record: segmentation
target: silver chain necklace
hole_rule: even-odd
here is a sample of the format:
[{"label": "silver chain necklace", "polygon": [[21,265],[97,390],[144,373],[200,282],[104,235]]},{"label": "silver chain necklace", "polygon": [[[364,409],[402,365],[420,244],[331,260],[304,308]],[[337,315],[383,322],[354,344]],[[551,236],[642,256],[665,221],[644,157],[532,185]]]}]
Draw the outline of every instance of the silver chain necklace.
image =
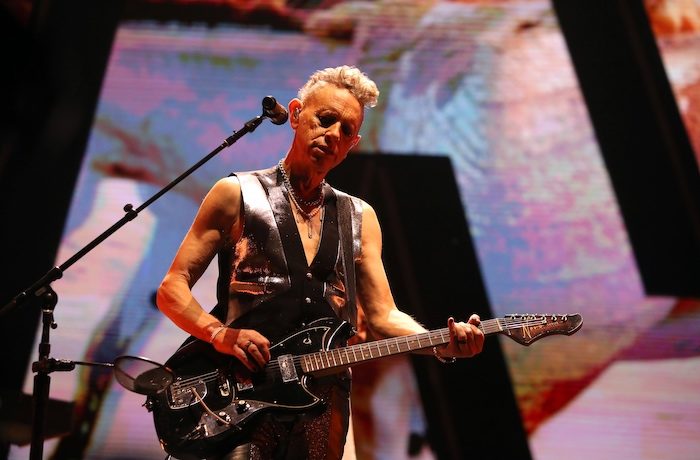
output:
[{"label": "silver chain necklace", "polygon": [[[286,171],[283,165],[283,160],[279,160],[278,166],[283,178],[285,186],[289,193],[291,200],[303,218],[307,225],[307,234],[308,238],[312,238],[311,219],[322,210],[323,206],[324,196],[323,198],[322,188],[325,183],[325,180],[320,183],[318,187],[319,191],[319,197],[312,201],[305,200],[297,196]],[[306,212],[300,205],[300,202],[304,204],[307,208],[313,208],[310,212]]]}]

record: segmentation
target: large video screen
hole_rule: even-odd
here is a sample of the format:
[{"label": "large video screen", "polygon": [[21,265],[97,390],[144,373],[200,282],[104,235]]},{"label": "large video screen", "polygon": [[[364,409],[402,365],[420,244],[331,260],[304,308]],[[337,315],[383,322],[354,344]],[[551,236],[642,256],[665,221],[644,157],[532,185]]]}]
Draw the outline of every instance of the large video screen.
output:
[{"label": "large video screen", "polygon": [[645,0],[645,4],[650,26],[655,37],[668,78],[673,90],[677,105],[700,168],[700,60],[696,59],[700,51],[700,0]]},{"label": "large video screen", "polygon": [[[367,113],[358,150],[363,152],[444,155],[451,159],[494,315],[537,312],[583,314],[585,325],[574,337],[552,337],[525,348],[507,339],[501,341],[532,454],[535,459],[688,459],[700,452],[700,358],[700,301],[645,296],[628,238],[556,18],[548,1],[402,1],[332,2],[322,7],[270,6],[271,2],[247,2],[246,15],[256,21],[221,22],[129,19],[118,27],[90,138],[57,259],[62,262],[122,216],[126,202],[138,206],[261,111],[261,99],[269,94],[286,104],[315,69],[344,64],[356,65],[377,82],[381,92],[379,105]],[[137,355],[163,363],[187,336],[156,310],[153,296],[207,189],[229,172],[271,167],[284,155],[293,135],[289,125],[264,124],[225,150],[73,266],[57,284],[63,305],[56,317],[62,327],[52,334],[53,356],[74,360],[109,361],[120,355]],[[56,458],[128,459],[163,458],[150,414],[141,406],[145,399],[116,385],[108,371],[91,369],[53,375],[51,397],[78,403],[82,428],[72,436],[46,442],[46,455]],[[407,359],[386,365],[381,381],[366,397],[374,402],[375,429],[384,430],[374,443],[350,444],[358,458],[435,458],[429,446],[410,457],[407,449],[409,434],[425,430],[424,412]],[[194,290],[202,305],[215,305],[215,270],[209,268]],[[11,459],[27,458],[27,448],[12,448]],[[31,393],[30,374],[25,389]]]}]

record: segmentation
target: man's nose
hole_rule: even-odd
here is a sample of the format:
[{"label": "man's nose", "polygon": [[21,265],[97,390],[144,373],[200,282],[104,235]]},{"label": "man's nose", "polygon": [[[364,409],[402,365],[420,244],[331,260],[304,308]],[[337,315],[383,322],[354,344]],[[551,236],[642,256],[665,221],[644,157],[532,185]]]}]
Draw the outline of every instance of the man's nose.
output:
[{"label": "man's nose", "polygon": [[335,140],[341,139],[340,138],[341,128],[341,124],[340,122],[336,122],[327,128],[325,135],[331,137]]}]

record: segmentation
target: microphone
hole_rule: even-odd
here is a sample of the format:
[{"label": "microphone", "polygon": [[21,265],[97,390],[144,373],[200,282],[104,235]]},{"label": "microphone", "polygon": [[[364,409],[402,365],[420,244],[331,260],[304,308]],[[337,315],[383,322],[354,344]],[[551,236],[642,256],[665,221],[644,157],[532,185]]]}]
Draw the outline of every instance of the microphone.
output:
[{"label": "microphone", "polygon": [[288,112],[282,105],[278,103],[274,97],[270,96],[265,96],[262,101],[263,112],[263,116],[269,118],[272,123],[277,125],[281,125],[287,122],[288,116]]}]

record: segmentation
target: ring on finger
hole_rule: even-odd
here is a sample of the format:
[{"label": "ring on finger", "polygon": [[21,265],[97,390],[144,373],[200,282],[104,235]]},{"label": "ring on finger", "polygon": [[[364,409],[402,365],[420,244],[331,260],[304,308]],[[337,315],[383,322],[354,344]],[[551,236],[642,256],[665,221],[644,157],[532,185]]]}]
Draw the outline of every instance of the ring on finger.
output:
[{"label": "ring on finger", "polygon": [[245,347],[245,350],[248,351],[248,350],[253,343],[251,340],[249,340]]}]

